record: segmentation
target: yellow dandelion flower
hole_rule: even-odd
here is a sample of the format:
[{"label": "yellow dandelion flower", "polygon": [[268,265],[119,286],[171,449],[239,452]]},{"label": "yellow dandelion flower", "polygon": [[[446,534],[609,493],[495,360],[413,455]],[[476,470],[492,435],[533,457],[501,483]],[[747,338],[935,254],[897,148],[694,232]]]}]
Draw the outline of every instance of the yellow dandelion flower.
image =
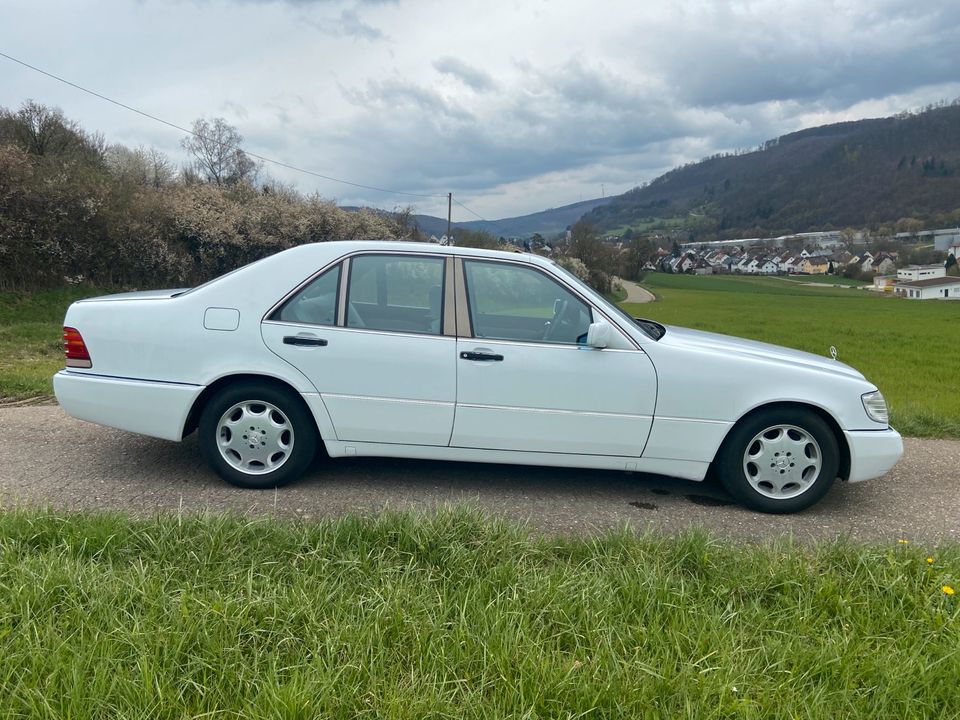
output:
[{"label": "yellow dandelion flower", "polygon": [[932,557],[927,557],[926,560],[927,564],[933,564],[934,562],[934,558]]},{"label": "yellow dandelion flower", "polygon": [[898,543],[901,544],[906,545],[904,544],[909,544],[910,541],[907,539],[900,538],[902,539],[898,539]]},{"label": "yellow dandelion flower", "polygon": [[947,595],[951,596],[955,594],[955,591],[953,587],[949,585],[945,585],[943,586],[942,587],[942,592]]}]

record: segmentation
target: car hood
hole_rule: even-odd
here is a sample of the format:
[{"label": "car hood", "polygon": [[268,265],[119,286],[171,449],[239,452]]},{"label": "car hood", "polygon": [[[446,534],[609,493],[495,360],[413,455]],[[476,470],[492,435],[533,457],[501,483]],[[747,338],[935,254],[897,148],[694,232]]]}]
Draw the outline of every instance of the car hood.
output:
[{"label": "car hood", "polygon": [[786,365],[801,366],[826,372],[865,380],[864,376],[854,368],[841,362],[811,353],[791,349],[776,345],[708,332],[673,326],[668,326],[666,334],[660,339],[659,344],[731,354],[761,359]]}]

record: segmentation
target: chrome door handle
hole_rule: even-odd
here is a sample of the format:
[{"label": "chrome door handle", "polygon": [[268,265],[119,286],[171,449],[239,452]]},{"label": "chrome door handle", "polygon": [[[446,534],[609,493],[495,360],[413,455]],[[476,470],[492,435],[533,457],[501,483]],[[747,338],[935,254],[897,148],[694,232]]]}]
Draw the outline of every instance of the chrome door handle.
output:
[{"label": "chrome door handle", "polygon": [[310,336],[283,336],[283,344],[297,346],[328,346],[328,341],[324,339]]},{"label": "chrome door handle", "polygon": [[479,352],[464,351],[460,353],[460,358],[462,359],[474,361],[503,361],[505,356],[499,354]]}]

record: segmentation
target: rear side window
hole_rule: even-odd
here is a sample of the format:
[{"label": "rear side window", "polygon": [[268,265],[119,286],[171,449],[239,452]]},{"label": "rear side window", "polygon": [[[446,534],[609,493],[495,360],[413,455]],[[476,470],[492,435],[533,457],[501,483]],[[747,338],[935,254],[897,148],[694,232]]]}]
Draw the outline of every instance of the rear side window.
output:
[{"label": "rear side window", "polygon": [[337,314],[337,299],[341,268],[339,264],[313,280],[285,303],[270,319],[286,322],[319,325],[335,325]]},{"label": "rear side window", "polygon": [[433,334],[441,334],[443,299],[444,259],[438,257],[394,255],[362,255],[351,259],[346,314],[346,327],[403,332]]}]

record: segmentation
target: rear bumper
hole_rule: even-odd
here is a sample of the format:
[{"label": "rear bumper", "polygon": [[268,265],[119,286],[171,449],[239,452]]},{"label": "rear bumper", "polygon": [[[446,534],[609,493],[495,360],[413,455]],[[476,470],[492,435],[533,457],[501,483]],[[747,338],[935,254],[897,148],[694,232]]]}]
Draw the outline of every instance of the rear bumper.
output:
[{"label": "rear bumper", "polygon": [[844,431],[850,449],[851,463],[849,481],[856,482],[879,477],[890,471],[903,454],[903,443],[900,434],[891,428],[879,431]]},{"label": "rear bumper", "polygon": [[195,400],[203,390],[203,386],[117,378],[80,373],[63,370],[53,377],[54,391],[58,402],[65,412],[75,418],[128,431],[169,440],[181,440],[186,420]]}]

